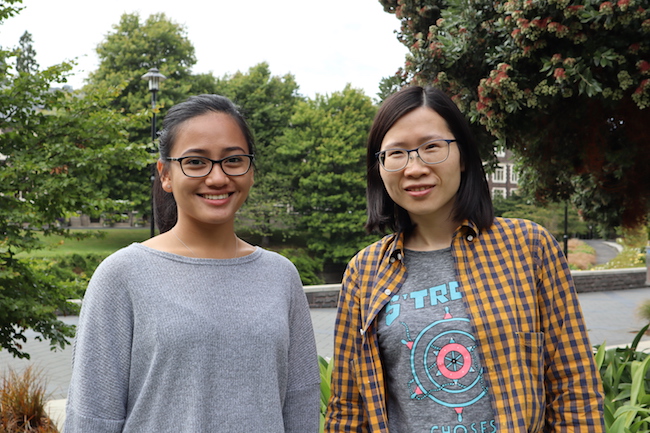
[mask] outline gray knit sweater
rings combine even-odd
[[[287,432],[304,433],[317,432],[319,423],[319,375],[314,337],[307,303],[296,268],[280,255],[258,248],[254,253],[241,258],[221,260],[189,258],[151,249],[139,244],[134,244],[108,257],[95,271],[84,298],[73,353],[73,372],[68,396],[65,433],[148,432]]]

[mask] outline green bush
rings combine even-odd
[[[320,432],[324,433],[325,415],[331,392],[330,390],[330,386],[333,364],[333,363],[327,361],[326,359],[319,355],[318,357],[319,363],[321,383],[320,387],[321,393],[320,427]]]
[[[607,350],[603,345],[599,346],[596,355],[596,362],[601,374],[605,395],[604,402],[604,414],[607,433],[634,433],[650,431],[650,358],[648,354],[637,350],[638,343],[650,325],[646,325],[636,336],[631,346],[623,348],[614,348]]]
[[[300,274],[301,280],[303,285],[314,285],[323,284],[323,280],[318,275],[323,269],[323,264],[322,260],[310,256],[307,250],[300,248],[287,248],[279,251],[279,253],[289,259],[297,268]]]
[[[91,254],[73,254],[50,257],[37,257],[29,259],[34,267],[43,274],[48,276],[54,284],[64,289],[65,296],[69,299],[78,299],[83,297],[88,283],[95,269],[104,258],[104,255],[89,253]]]

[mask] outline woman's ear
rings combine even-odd
[[[156,164],[156,166],[163,191],[164,190],[170,193],[172,188],[171,183],[171,179],[169,171],[164,163],[159,159]]]

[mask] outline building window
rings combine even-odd
[[[492,197],[495,198],[506,198],[506,189],[504,188],[492,188]]]
[[[511,183],[516,184],[518,183],[519,175],[519,174],[514,165],[515,164],[509,164],[508,166],[509,170],[510,180]]]
[[[505,170],[503,166],[499,165],[492,174],[492,181],[498,183],[505,183]]]

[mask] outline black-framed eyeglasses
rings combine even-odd
[[[439,164],[447,160],[449,153],[449,144],[456,141],[455,139],[436,139],[424,143],[416,148],[410,150],[397,148],[380,151],[375,154],[381,165],[386,171],[391,172],[399,171],[405,168],[411,158],[410,153],[415,152],[422,162],[429,165]]]
[[[240,154],[238,155],[231,155],[219,160],[213,160],[209,158],[198,156],[187,156],[178,158],[168,157],[165,160],[172,161],[178,161],[182,171],[185,176],[193,178],[198,178],[208,176],[211,172],[215,164],[219,164],[223,172],[229,176],[241,176],[246,174],[250,170],[255,155],[247,154]]]

